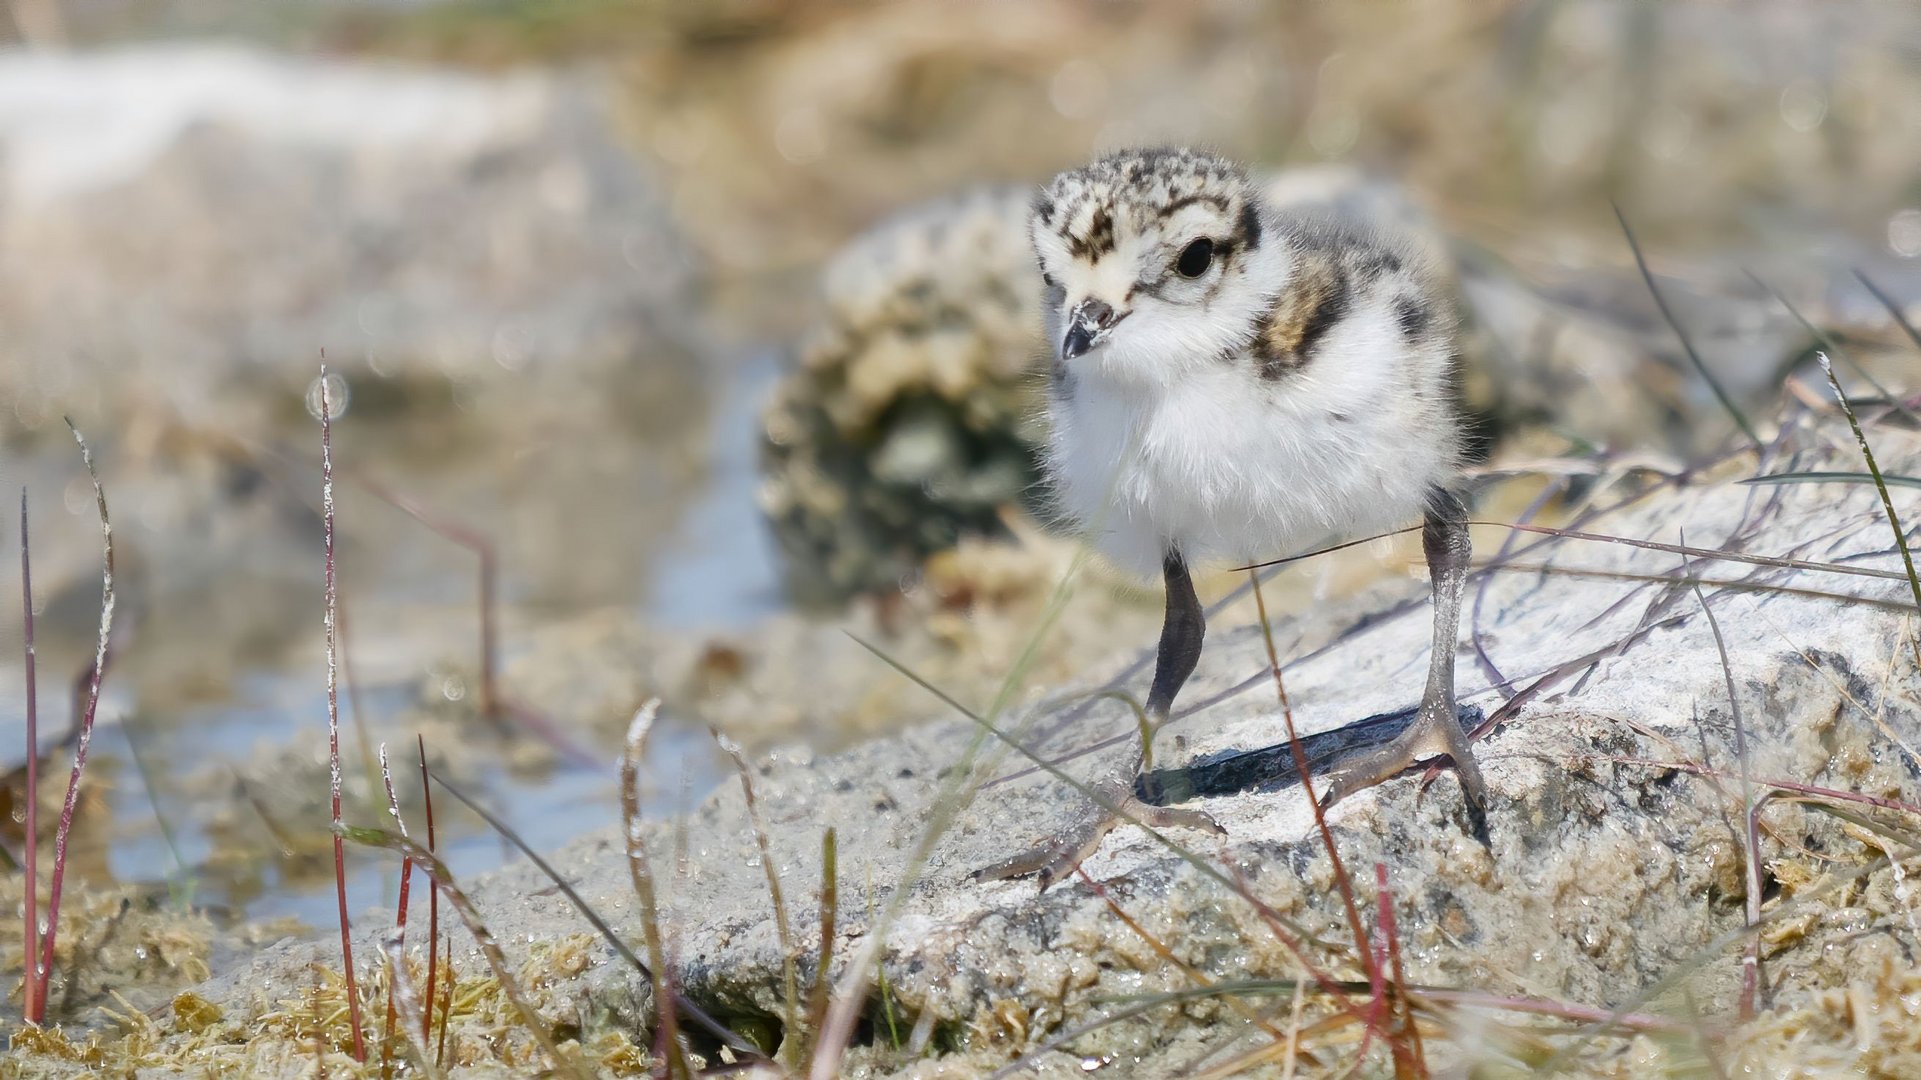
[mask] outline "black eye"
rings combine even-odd
[[[1176,262],[1175,267],[1180,274],[1189,278],[1200,277],[1209,267],[1213,258],[1214,244],[1209,238],[1201,238],[1190,243],[1182,252]]]

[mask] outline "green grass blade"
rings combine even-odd
[[[1825,354],[1819,354],[1819,362],[1833,392],[1848,422],[1877,490],[1894,535],[1918,611],[1921,611],[1921,576],[1918,576],[1902,525],[1893,505],[1885,478],[1881,472],[1856,415],[1832,368],[1832,364]]]
[[[1835,471],[1804,471],[1773,474],[1758,476],[1738,481],[1743,484],[1841,483],[1864,484],[1879,483],[1894,486],[1921,488],[1921,477],[1892,474],[1881,474],[1878,478],[1874,473]]]

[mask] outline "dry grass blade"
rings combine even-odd
[[[1724,637],[1717,617],[1683,556],[1682,570],[1698,603],[1706,617],[1713,636],[1728,698],[1741,786],[1742,842],[1745,866],[1745,913],[1748,926],[1754,930],[1744,955],[1740,1012],[1743,1020],[1752,1019],[1757,988],[1766,994],[1759,950],[1759,930],[1762,890],[1759,838],[1756,815],[1759,809],[1755,796],[1746,738],[1746,730]]]
[[[1791,558],[1756,555],[1740,552],[1694,547],[1683,544],[1671,544],[1643,539],[1544,526],[1486,521],[1470,521],[1471,525],[1492,526],[1580,541],[1616,544],[1699,559],[1733,562],[1750,565],[1889,580],[1908,581],[1908,576],[1900,572]]]
[[[1641,275],[1663,318],[1674,331],[1693,367],[1748,440],[1752,448],[1758,451],[1764,443],[1753,425],[1706,366],[1684,329],[1676,318],[1650,270],[1638,241],[1624,213],[1617,203],[1613,208]]]
[[[820,921],[819,959],[810,992],[807,1031],[814,1050],[818,1050],[817,1040],[824,1027],[830,1003],[832,950],[836,934],[838,903],[837,832],[831,826],[822,835],[822,878],[819,903]]]
[[[1413,1014],[1403,962],[1386,865],[1377,861],[1375,865],[1378,905],[1377,929],[1385,941],[1394,991],[1394,999],[1397,1030],[1391,1040],[1397,1075],[1405,1074],[1417,1080],[1424,1080],[1429,1075],[1420,1033]]]
[[[42,939],[37,907],[38,879],[38,756],[36,669],[27,489],[22,487],[20,511],[21,569],[24,643],[23,650],[25,701],[25,791],[23,855],[24,880],[23,957],[23,1016],[29,1020],[43,1015],[44,983],[45,972],[38,961]]]
[[[426,1018],[417,989],[407,969],[404,952],[404,927],[397,927],[394,931],[384,936],[381,943],[388,970],[390,1007],[396,1008],[402,1019],[404,1038],[422,1075],[429,1080],[438,1080],[440,1072],[426,1046],[425,1038],[415,1036],[415,1028],[423,1028]],[[391,1042],[393,1025],[390,1021],[387,1039]],[[383,1046],[383,1074],[386,1068],[384,1057],[386,1050]]]
[[[1084,868],[1076,867],[1075,872],[1080,879],[1109,910],[1112,914],[1165,963],[1179,970],[1194,987],[1204,988],[1214,986],[1216,981],[1182,959],[1163,941],[1154,935],[1127,913],[1121,905],[1113,899],[1106,888],[1087,874]],[[1231,994],[1222,996],[1223,1002],[1250,1023],[1260,1028],[1271,1038],[1277,1041],[1283,1040],[1285,1035],[1239,998]]]
[[[1100,808],[1140,828],[1144,834],[1249,904],[1272,929],[1276,937],[1317,984],[1337,999],[1345,1015],[1363,1023],[1367,1017],[1349,1001],[1343,986],[1320,970],[1306,952],[1307,945],[1332,950],[1340,946],[1320,939],[1255,896],[1249,887],[1223,873],[1220,869],[1114,803],[1095,788],[1069,774],[961,703],[875,646],[855,636],[855,640],[881,660],[1031,762],[1035,767],[1072,788]],[[832,1071],[820,1072],[821,1056],[816,1055],[814,1077],[823,1079],[834,1076]]]
[[[1893,408],[1911,420],[1917,420],[1914,414],[1901,403],[1898,397],[1873,377],[1871,373],[1842,349],[1828,333],[1806,318],[1785,295],[1750,270],[1745,270],[1746,276],[1758,286],[1771,295],[1828,353],[1839,357],[1884,400],[1892,404]]]
[[[654,698],[639,708],[629,725],[619,766],[619,781],[623,819],[623,836],[631,880],[640,909],[644,938],[650,961],[651,978],[658,1017],[656,1038],[657,1054],[666,1060],[669,1074],[682,1077],[691,1072],[675,1034],[676,1018],[672,1003],[673,990],[665,978],[667,967],[655,888],[640,826],[639,772],[649,737],[661,702]]]
[[[1260,901],[1218,868],[1195,852],[1177,843],[1155,828],[1107,798],[1093,786],[1072,776],[1028,747],[911,670],[878,647],[857,637],[853,639],[891,667],[1027,759],[1042,771],[1072,788],[1106,812],[1115,814],[1216,882],[1245,899],[1266,917],[1270,917],[1299,937],[1299,941],[1330,948],[1332,943],[1316,938],[1307,930]]]
[[[504,821],[436,772],[432,778],[464,805],[486,821],[488,825],[505,838],[539,869],[616,951],[643,975],[653,979],[655,969],[644,963],[600,915],[579,895],[578,891],[513,829]],[[691,1001],[677,997],[672,999],[680,1013],[714,1037],[741,1053],[759,1058],[763,1056],[752,1044],[717,1021]]]
[[[1633,993],[1625,996],[1613,1010],[1592,1010],[1596,1015],[1575,1032],[1572,1040],[1536,1066],[1536,1075],[1550,1075],[1567,1067],[1587,1042],[1612,1030],[1633,1028],[1623,1022],[1643,1005],[1672,991],[1691,975],[1718,957],[1728,946],[1745,940],[1756,931],[1743,920],[1743,924],[1718,934],[1670,968],[1667,973]],[[1761,925],[1780,922],[1814,908],[1829,895],[1866,879],[1872,874],[1891,864],[1891,859],[1884,855],[1842,873],[1835,873],[1805,888],[1794,897],[1780,901],[1774,909],[1763,914]],[[1669,1023],[1674,1030],[1686,1031],[1686,1026]]]
[[[396,949],[403,947],[408,917],[412,863],[411,858],[403,858],[401,877],[398,892],[396,921],[393,935]],[[392,776],[386,745],[383,741],[378,748],[378,765],[388,803],[389,812],[402,837],[410,835],[401,814]],[[398,1009],[396,984],[390,979],[388,1009],[381,1053],[382,1077],[390,1075],[391,1051]],[[408,1041],[413,1044],[411,1026],[422,1019],[416,1016],[409,1019]],[[419,1003],[417,996],[413,1002],[417,1015]]]
[[[767,1056],[746,1039],[721,1024],[692,1001],[673,991],[665,982],[669,975],[664,942],[661,936],[657,899],[639,831],[638,775],[647,739],[660,707],[657,698],[643,705],[630,725],[620,766],[620,782],[627,853],[636,891],[642,903],[646,938],[652,964],[643,963],[564,879],[501,821],[436,774],[435,779],[519,848],[561,890],[621,955],[668,993],[658,1000],[671,1003],[675,1010],[716,1039],[751,1060],[762,1061]]]
[[[440,774],[431,772],[432,779],[483,820],[532,862],[559,890],[618,953],[640,972],[651,977],[652,971],[589,904],[579,894],[569,882],[509,825]]]
[[[28,1019],[37,1024],[45,1021],[46,984],[52,967],[69,838],[97,710],[106,662],[115,606],[114,555],[112,529],[105,495],[88,445],[71,420],[66,421],[77,442],[95,494],[103,540],[102,602],[95,656],[80,724],[71,773],[55,838],[46,920],[37,960],[29,957],[26,962],[37,965],[36,980],[39,996]],[[29,759],[38,748],[31,748]]]
[[[1896,323],[1917,347],[1921,349],[1921,332],[1910,322],[1897,302],[1862,271],[1856,267],[1852,273],[1884,307]]]
[[[1038,1064],[1044,1058],[1078,1039],[1109,1026],[1163,1007],[1170,999],[1159,995],[1140,998],[1125,1007],[1057,1034],[1025,1054],[989,1075],[985,1080],[1006,1080]],[[1215,990],[1222,984],[1206,989]],[[1296,995],[1297,1001],[1304,995]]]
[[[558,1068],[566,1069],[585,1080],[589,1080],[591,1073],[575,1055],[563,1055],[553,1040],[551,1027],[531,1004],[519,984],[498,943],[472,903],[437,857],[409,838],[385,831],[341,825],[335,829],[336,835],[363,845],[385,848],[403,854],[425,870],[446,895],[488,963],[502,992],[516,1009],[523,1025]]]
[[[1562,539],[1617,544],[1713,561],[1725,561],[1761,566],[1892,580],[1908,580],[1901,572],[1798,559],[1756,555],[1741,552],[1691,547],[1616,535],[1525,523],[1474,519],[1466,523],[1472,526],[1503,529]],[[1239,569],[1248,570],[1277,566],[1293,560],[1284,559],[1253,564]],[[1420,525],[1381,534],[1370,539],[1378,539],[1418,530]],[[1763,476],[1740,481],[1744,483],[1768,483],[1772,478]],[[1498,569],[1494,563],[1486,563],[1480,568],[1484,571]]]
[[[790,1037],[785,1041],[778,1059],[782,1065],[791,1068],[795,1065],[801,1021],[797,964],[797,948],[767,830],[760,811],[750,768],[739,745],[717,730],[709,729],[719,748],[733,761],[736,767],[767,883],[781,951],[785,1010],[784,1022]]]

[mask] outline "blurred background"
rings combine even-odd
[[[1609,201],[1619,206],[1706,365],[1761,419],[1816,340],[1783,299],[1872,373],[1912,388],[1916,358],[1894,315],[1921,320],[1921,8],[1899,4],[1524,2],[1300,3],[502,0],[7,0],[0,36],[0,505],[25,486],[32,511],[45,803],[59,799],[71,685],[90,661],[99,601],[99,528],[66,416],[93,445],[115,519],[120,604],[76,873],[206,907],[220,921],[328,918],[318,371],[333,371],[350,815],[380,815],[374,743],[409,761],[416,731],[439,767],[473,782],[541,847],[615,819],[611,762],[633,709],[661,694],[671,719],[657,746],[656,810],[698,799],[718,777],[706,725],[760,747],[800,740],[823,749],[931,713],[930,703],[848,644],[837,627],[854,624],[951,685],[981,697],[1007,669],[1072,549],[1031,517],[1036,292],[1020,223],[1027,192],[1054,171],[1130,143],[1200,143],[1253,164],[1276,197],[1419,230],[1452,254],[1462,296],[1468,393],[1490,461],[1690,459],[1734,431],[1651,299]],[[1036,684],[1092,683],[1153,638],[1159,598],[1096,570],[1041,658]],[[19,850],[24,717],[15,529],[0,544],[0,759],[12,771],[0,849]],[[1407,551],[1389,546],[1295,577],[1297,601],[1417,586]],[[500,844],[442,807],[458,872],[499,861]],[[498,606],[482,661],[482,551]],[[379,860],[366,860],[355,906],[378,902]]]

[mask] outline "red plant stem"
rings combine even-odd
[[[1270,631],[1264,633],[1270,668],[1278,693],[1295,765],[1319,832],[1327,851],[1358,952],[1367,966],[1370,982],[1378,985],[1379,971],[1373,960],[1368,937],[1358,912],[1348,875],[1325,817],[1324,809],[1313,787],[1310,769],[1297,734],[1282,675],[1282,670]],[[1258,615],[1265,632],[1269,625],[1258,574],[1249,572]]]
[[[479,531],[430,511],[420,504],[372,477],[357,471],[350,476],[362,487],[452,543],[475,553],[479,563],[478,601],[480,630],[479,689],[480,712],[489,717],[498,715],[500,703],[496,682],[496,648],[497,558],[493,543]]]
[[[405,974],[401,966],[404,956],[405,933],[407,925],[411,875],[413,864],[411,856],[403,856],[402,878],[399,886],[393,959],[394,977],[389,986],[389,998],[385,1032],[382,1045],[382,1077],[389,1075],[391,1062],[391,1049],[397,1014],[395,987]],[[379,766],[391,814],[401,835],[407,837],[408,831],[400,811],[384,742],[379,747]],[[427,1020],[423,1014],[423,1030]]]
[[[105,497],[92,461],[91,453],[79,431],[68,421],[81,451],[83,460],[93,484],[103,535],[103,574],[101,616],[94,664],[85,708],[81,720],[72,768],[56,836],[45,932],[41,937],[36,1014],[29,1017],[36,1024],[44,1021],[46,980],[52,966],[68,844],[101,689],[115,603],[113,574],[114,562],[111,526]]]
[[[565,734],[553,721],[542,713],[508,697],[499,690],[497,673],[498,607],[498,551],[486,534],[431,511],[372,477],[359,473],[349,476],[364,489],[410,517],[435,534],[474,553],[478,560],[478,594],[480,639],[478,709],[482,716],[493,721],[515,720],[577,764],[597,768],[601,762]]]
[[[324,360],[320,366],[319,398],[323,462],[323,528],[325,563],[325,634],[326,642],[331,818],[334,828],[333,849],[345,985],[355,1060],[364,1063],[366,1059],[352,950],[344,865],[344,841],[340,833],[342,779],[339,746],[338,680],[336,627],[337,599],[335,549],[335,517],[331,447],[331,408],[327,370]]]
[[[39,963],[41,939],[37,908],[38,756],[36,673],[27,490],[22,486],[20,520],[26,710],[25,813],[24,860],[25,880],[24,913],[23,1014],[28,1017],[43,1016],[44,970]]]
[[[428,968],[425,995],[425,1013],[423,1017],[422,1034],[423,1047],[429,1037],[435,1000],[434,992],[437,972],[437,950],[439,942],[438,921],[438,907],[439,891],[438,884],[430,876],[428,882],[430,890],[429,940]],[[424,737],[417,732],[417,746],[425,811],[428,852],[436,852],[435,829],[431,798],[431,789],[424,747]]]

